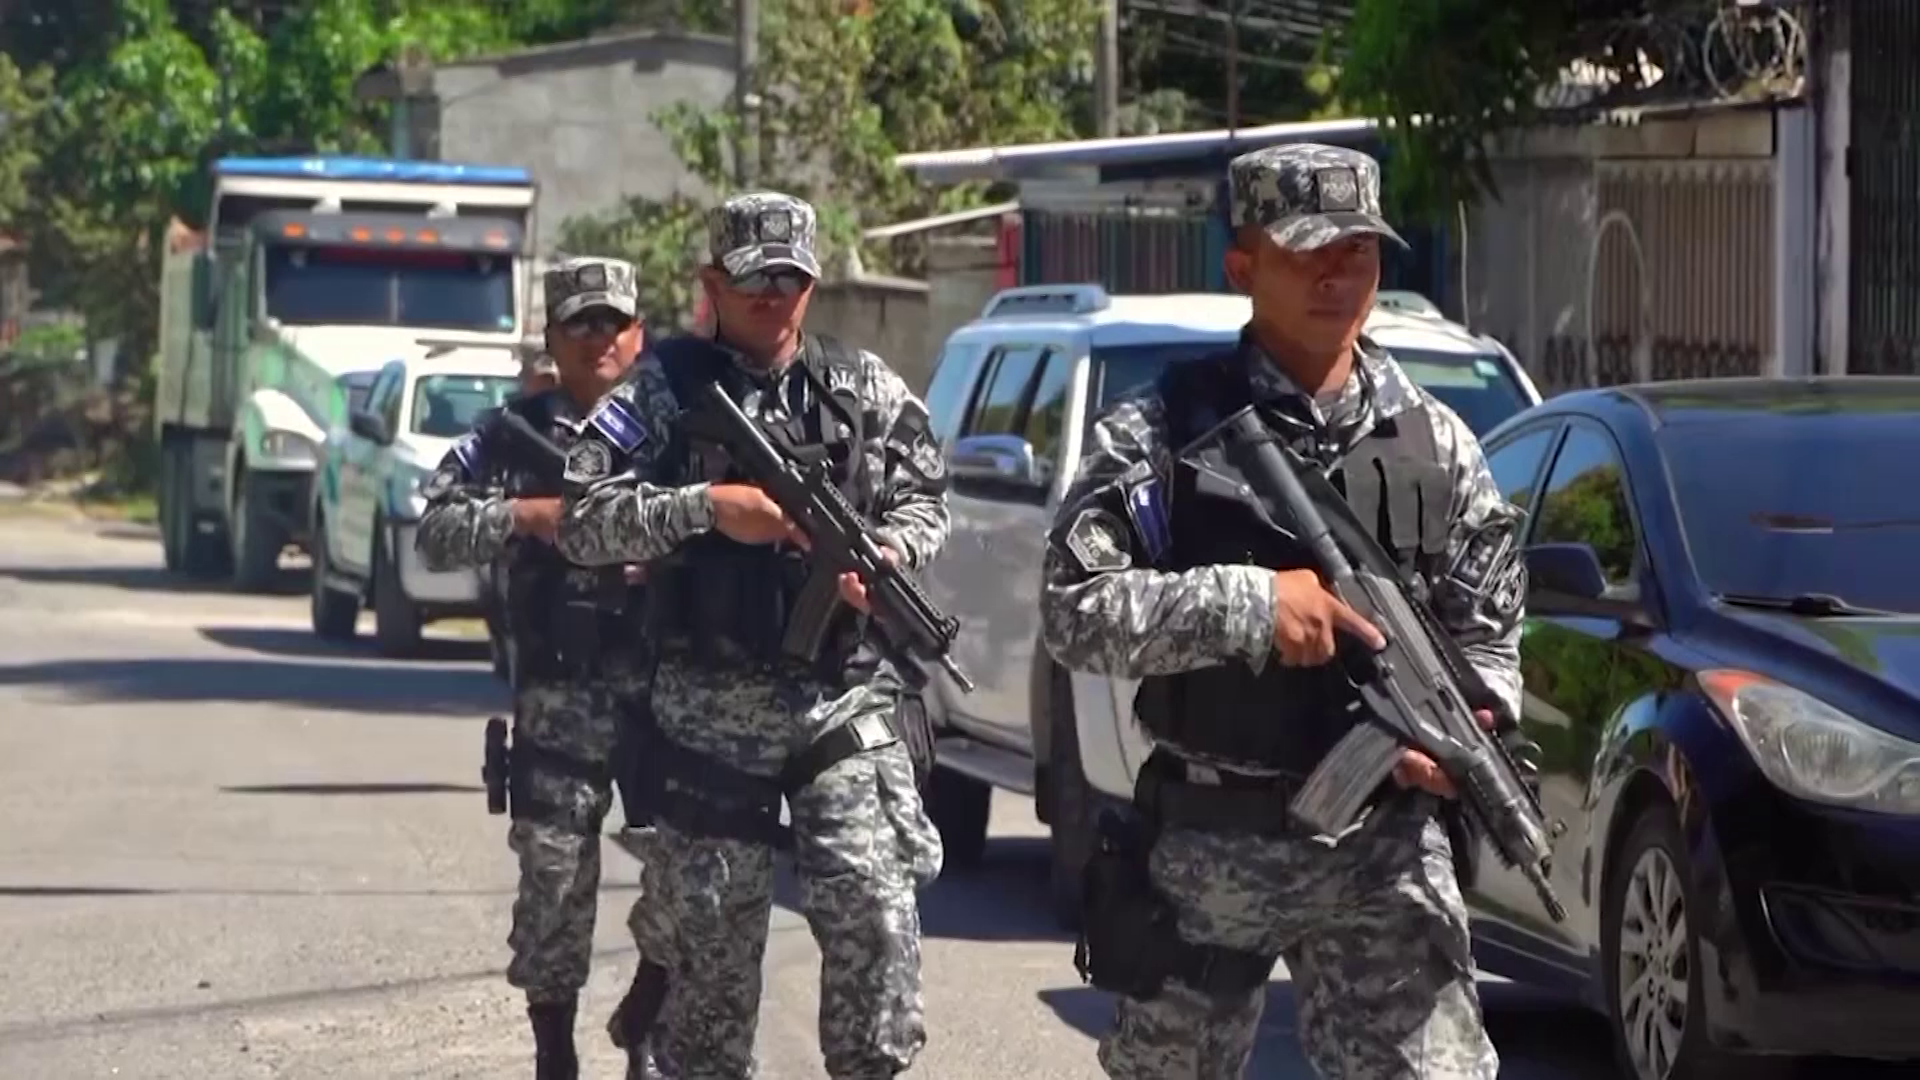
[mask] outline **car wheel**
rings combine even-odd
[[[944,866],[951,868],[964,869],[977,866],[983,858],[987,839],[992,792],[990,785],[947,768],[936,766],[927,782],[926,801],[929,816],[940,834],[944,851]]]
[[[327,582],[330,566],[324,519],[316,514],[313,527],[310,616],[313,631],[320,639],[331,641],[349,641],[354,637],[360,605],[359,596],[332,588]]]
[[[418,610],[405,593],[385,530],[376,528],[376,552],[373,573],[373,598],[376,648],[381,655],[393,658],[408,658],[417,654],[421,644],[422,621]]]
[[[1647,809],[1634,824],[1612,867],[1603,909],[1602,945],[1611,1027],[1622,1074],[1640,1080],[1719,1080],[1736,1076],[1744,1080],[1781,1075],[1791,1064],[1775,1058],[1733,1057],[1712,1046],[1704,1020],[1699,941],[1693,913],[1699,910],[1687,870],[1686,848],[1674,810],[1662,802]]]
[[[1082,878],[1092,844],[1093,794],[1081,765],[1071,688],[1065,677],[1056,672],[1051,681],[1049,713],[1050,730],[1047,791],[1050,827],[1049,894],[1055,916],[1065,930],[1078,930],[1082,911]]]
[[[286,537],[280,526],[268,513],[256,491],[257,485],[253,477],[248,474],[243,470],[236,487],[235,498],[229,521],[232,562],[232,581],[235,588],[243,593],[262,593],[270,591],[278,579],[279,556],[286,545]]]

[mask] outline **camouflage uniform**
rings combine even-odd
[[[1493,1080],[1498,1060],[1484,1030],[1472,972],[1468,920],[1436,798],[1408,792],[1387,798],[1353,835],[1331,846],[1322,838],[1167,827],[1158,834],[1147,867],[1154,889],[1173,905],[1182,940],[1285,959],[1298,997],[1300,1041],[1318,1074],[1331,1080]],[[1127,511],[1147,483],[1170,484],[1169,416],[1156,390],[1118,404],[1097,421],[1074,489],[1066,496],[1046,561],[1042,620],[1047,647],[1069,669],[1129,678],[1170,675],[1217,665],[1274,663],[1274,572],[1262,566],[1213,565],[1171,574],[1151,569],[1149,525]],[[1413,383],[1385,351],[1362,338],[1351,378],[1337,395],[1308,396],[1247,335],[1238,350],[1254,397],[1312,417],[1343,454],[1390,418],[1423,403],[1430,412],[1439,459],[1453,482],[1448,565],[1481,530],[1512,529],[1515,519],[1494,484],[1474,435],[1455,414]],[[1285,146],[1247,154],[1231,164],[1234,224],[1265,227],[1291,250],[1309,250],[1360,231],[1398,238],[1379,216],[1377,166],[1365,155],[1328,146]],[[1151,1002],[1120,997],[1115,1022],[1098,1053],[1107,1074],[1120,1080],[1224,1080],[1241,1076],[1251,1056],[1264,1000],[1261,990],[1215,997],[1172,979]],[[1436,588],[1436,608],[1498,695],[1519,715],[1518,618],[1509,589],[1506,610],[1448,601],[1449,591]],[[1220,760],[1201,760],[1201,767],[1237,773]],[[1077,534],[1098,523],[1113,525],[1097,537]],[[1191,762],[1195,756],[1162,742],[1158,747]]]
[[[802,906],[823,954],[819,1035],[828,1073],[837,1080],[889,1077],[907,1069],[924,1043],[917,890],[938,875],[942,854],[937,835],[924,810],[904,745],[896,744],[843,759],[788,796]],[[774,850],[760,843],[693,835],[662,820],[640,841],[647,908],[634,910],[634,929],[648,956],[667,964],[669,990],[651,1039],[661,1073],[677,1079],[750,1077],[774,876]],[[772,778],[826,732],[894,708],[896,689],[887,674],[850,687],[769,672],[758,663],[703,667],[662,649],[652,706],[663,738],[753,775]],[[676,401],[661,361],[648,355],[614,393],[628,403],[645,437],[635,453],[641,471],[637,487],[594,491],[571,506],[559,540],[569,559],[585,564],[655,560],[714,527],[706,484],[664,488],[646,473],[671,443],[684,403]],[[872,424],[862,423],[868,475],[878,478],[877,530],[910,570],[927,566],[944,543],[950,526],[942,488],[925,480],[944,476],[932,437],[900,438],[902,416],[924,418],[925,407],[881,358],[862,350],[847,378]],[[738,277],[787,266],[815,275],[813,208],[785,194],[755,194],[731,198],[711,216],[713,261]],[[792,415],[794,364],[770,373],[728,349],[749,390],[740,406],[749,415],[776,422]],[[776,232],[762,226],[770,214],[781,219]]]
[[[616,653],[630,661],[609,663],[595,680],[569,681],[548,674],[515,672],[515,752],[537,747],[608,774],[593,778],[536,763],[527,770],[525,788],[514,786],[514,816],[507,839],[519,862],[519,886],[512,917],[508,982],[524,991],[531,1008],[565,1014],[565,1030],[571,1031],[574,1002],[588,975],[601,867],[599,829],[613,801],[608,783],[622,727],[645,709],[650,673],[637,640]],[[529,490],[525,477],[514,476],[515,458],[526,450],[509,446],[485,418],[444,459],[425,487],[428,503],[415,543],[425,565],[435,570],[512,564],[546,545],[512,535],[509,490]],[[633,267],[617,260],[574,259],[548,271],[545,282],[547,310],[557,322],[591,306],[608,306],[632,316],[637,300]],[[563,447],[575,440],[586,412],[558,388],[528,397],[518,405],[552,421],[544,434]],[[597,267],[606,284],[598,291],[580,288],[580,268]],[[553,813],[522,814],[522,798]]]

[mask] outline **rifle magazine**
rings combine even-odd
[[[1399,740],[1374,722],[1358,722],[1325,756],[1292,799],[1289,809],[1297,821],[1318,835],[1337,836],[1351,828],[1400,759],[1403,748]]]

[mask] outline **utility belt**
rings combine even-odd
[[[1095,822],[1095,844],[1082,876],[1082,928],[1074,960],[1082,979],[1103,990],[1143,1001],[1156,998],[1170,978],[1214,998],[1231,998],[1249,993],[1268,982],[1278,955],[1191,942],[1179,936],[1176,909],[1152,883],[1148,860],[1161,828],[1172,826],[1207,831],[1241,831],[1272,837],[1294,831],[1286,807],[1300,781],[1289,777],[1253,777],[1196,766],[1165,750],[1155,750],[1140,772],[1132,808],[1103,810]]]
[[[830,768],[849,758],[890,746],[902,740],[889,713],[871,713],[829,730],[789,760],[778,776],[754,774],[660,736],[651,742],[639,769],[651,817],[691,836],[737,840],[788,852],[792,847],[791,830],[780,821],[782,803],[798,794]]]

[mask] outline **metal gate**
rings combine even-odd
[[[1851,43],[1849,190],[1849,372],[1875,374],[1920,374],[1920,62],[1920,4],[1909,0],[1856,0],[1827,8],[1840,25],[1833,27]]]

